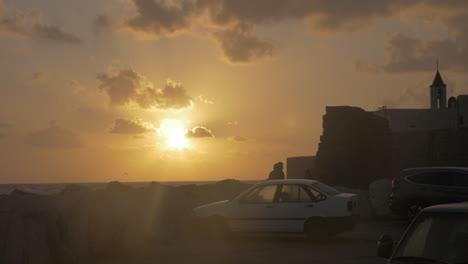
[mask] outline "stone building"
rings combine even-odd
[[[391,135],[387,120],[381,117],[357,107],[343,106],[337,106],[333,107],[327,106],[326,113],[323,117],[323,134],[321,137],[315,161],[316,168],[315,170],[319,179],[329,184],[350,187],[367,188],[368,184],[374,180],[384,178],[389,176],[391,164]]]
[[[389,109],[385,107],[380,108],[375,114],[388,120],[390,128],[393,132],[400,132],[423,131],[443,129],[453,129],[463,127],[468,127],[468,95],[460,95],[456,97],[450,97],[447,102],[446,86],[438,69],[432,84],[429,88],[430,98],[430,108],[426,109]]]
[[[461,95],[447,99],[446,86],[438,69],[433,82],[429,87],[430,99],[430,109],[388,109],[384,107],[376,111],[367,112],[359,108],[346,106],[326,107],[326,113],[323,118],[323,133],[316,156],[315,165],[315,171],[320,179],[331,184],[351,187],[366,188],[373,180],[393,177],[404,168],[426,166],[468,166],[468,95]]]

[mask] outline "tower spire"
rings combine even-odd
[[[436,63],[437,73],[439,70],[439,64],[438,59],[436,59]]]

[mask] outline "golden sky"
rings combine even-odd
[[[437,57],[450,96],[466,93],[468,60],[468,1],[421,1],[367,0],[345,1],[307,0],[44,0],[0,0],[0,179],[0,183],[127,181],[178,181],[236,179],[265,179],[274,163],[290,156],[315,155],[322,131],[322,116],[327,105],[353,105],[372,111],[383,105],[395,108],[419,108],[428,106],[428,96]]]

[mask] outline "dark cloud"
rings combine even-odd
[[[428,69],[427,61],[433,62],[435,57],[447,57],[447,61],[452,61],[448,67],[461,71],[466,69],[467,59],[467,24],[468,1],[452,0],[445,1],[431,0],[379,0],[331,1],[325,0],[212,0],[172,1],[154,0],[130,0],[136,9],[136,15],[125,21],[128,29],[137,32],[142,32],[158,37],[171,36],[188,30],[195,25],[200,25],[210,30],[215,29],[214,38],[219,42],[226,58],[232,62],[253,62],[257,59],[271,57],[276,49],[270,43],[263,40],[255,34],[255,25],[269,25],[289,20],[305,20],[311,27],[312,33],[327,32],[346,32],[363,29],[380,19],[399,15],[406,10],[427,14],[435,10],[439,10],[436,15],[438,19],[445,19],[445,24],[450,31],[459,34],[454,38],[431,40],[419,40],[400,35],[391,35],[387,40],[388,62],[382,65],[372,65],[364,62],[356,63],[358,70],[394,72],[417,71],[424,71]]]
[[[214,137],[214,136],[211,130],[207,128],[201,126],[197,126],[192,129],[187,131],[185,135],[190,138],[199,138],[210,137]]]
[[[207,18],[211,24],[218,26],[227,26],[240,23],[255,24],[261,24],[278,22],[293,19],[315,18],[314,22],[321,27],[331,29],[337,29],[341,27],[348,27],[351,23],[362,24],[364,20],[370,20],[376,17],[388,16],[402,9],[416,4],[421,1],[386,0],[376,1],[371,0],[343,1],[338,2],[325,0],[295,0],[291,1],[277,0],[205,0],[183,1],[141,0],[132,0],[138,14],[127,22],[132,29],[149,33],[160,36],[179,32],[187,29],[201,18]]]
[[[408,72],[434,71],[436,59],[440,59],[442,69],[463,72],[468,70],[468,33],[468,16],[464,14],[447,18],[443,21],[448,31],[454,33],[453,37],[438,39],[427,39],[425,40],[412,37],[399,33],[388,34],[385,40],[387,57],[387,62],[381,65],[372,65],[370,69],[374,69],[378,71],[389,72],[393,73]]]
[[[1,32],[18,36],[26,36],[28,33],[28,16],[22,13],[12,14],[4,5],[2,0],[0,0],[0,34]]]
[[[106,14],[99,14],[95,19],[93,23],[93,28],[94,26],[95,33],[99,33],[103,31],[111,31],[116,28],[116,22],[113,16]]]
[[[80,44],[81,42],[80,38],[79,38],[73,34],[66,32],[65,32],[57,26],[53,25],[36,24],[33,29],[33,35],[38,38],[40,39],[44,39],[51,40],[56,42],[60,42],[72,44]]]
[[[133,135],[146,133],[154,130],[150,128],[145,124],[139,120],[117,119],[115,122],[113,127],[111,128],[110,133],[119,134],[131,134]]]
[[[229,140],[234,141],[238,141],[240,142],[247,141],[247,138],[246,138],[239,136],[233,136],[229,138]]]
[[[48,25],[43,23],[42,17],[42,13],[40,9],[33,9],[27,14],[19,12],[17,13],[13,13],[2,5],[2,1],[0,1],[0,33],[4,33],[16,36],[30,37],[32,38],[43,39],[58,42],[74,44],[78,44],[82,41],[78,37],[71,33],[66,32],[56,25]]]
[[[32,84],[35,84],[45,82],[48,78],[49,77],[48,73],[43,70],[35,70],[28,78],[28,82]]]
[[[305,19],[313,26],[314,30],[323,31],[335,31],[357,29],[369,24],[376,18],[389,16],[403,9],[418,3],[418,1],[388,0],[375,1],[371,0],[345,1],[311,0],[296,0],[292,1],[276,0],[203,0],[181,1],[145,0],[130,0],[138,12],[135,16],[128,19],[125,23],[129,29],[159,37],[171,36],[188,30],[197,23],[210,28],[217,28],[214,37],[220,44],[226,58],[233,63],[246,63],[273,56],[276,50],[273,45],[257,36],[253,26],[277,23],[282,21],[296,19]]]
[[[100,82],[99,88],[107,93],[111,100],[111,105],[124,105],[133,102],[145,109],[153,107],[160,109],[183,109],[192,106],[192,98],[186,94],[186,91],[182,84],[168,80],[162,89],[157,89],[143,76],[131,69],[124,69],[112,74],[103,73],[98,75],[98,79]]]
[[[182,31],[190,27],[191,22],[190,20],[194,10],[195,4],[191,1],[181,1],[177,4],[176,1],[146,0],[131,0],[136,8],[137,10],[137,15],[126,22],[127,26],[136,31],[159,36],[163,36],[172,35],[180,31]]]
[[[276,54],[276,48],[269,42],[259,39],[256,34],[252,25],[244,24],[240,24],[232,28],[217,31],[213,34],[214,38],[218,41],[223,51],[225,57],[232,63],[247,63],[259,60],[259,59],[270,58]]]
[[[80,136],[68,129],[58,126],[55,121],[51,121],[49,127],[30,134],[25,137],[24,142],[29,145],[37,147],[47,148],[58,149],[78,148],[84,145],[82,140]]]

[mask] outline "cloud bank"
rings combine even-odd
[[[214,136],[211,130],[207,128],[201,126],[197,126],[192,129],[187,130],[186,134],[186,137],[191,138],[199,138],[214,137]]]
[[[29,145],[36,147],[44,148],[59,149],[67,149],[83,147],[84,143],[80,136],[68,129],[58,126],[55,121],[51,121],[48,128],[42,129],[38,131],[32,133],[28,135],[24,138],[24,142]]]
[[[100,82],[99,89],[107,93],[111,100],[111,105],[125,105],[129,103],[134,103],[144,109],[156,108],[163,110],[170,110],[168,109],[178,110],[188,108],[193,104],[192,98],[188,96],[185,88],[181,83],[177,83],[171,80],[168,80],[163,88],[155,88],[153,84],[142,75],[131,69],[125,69],[112,73],[102,73],[97,76],[97,78]]]
[[[466,48],[468,41],[468,2],[456,0],[439,1],[435,0],[383,0],[379,1],[367,0],[345,1],[311,0],[294,0],[290,1],[278,0],[203,0],[181,1],[147,0],[128,0],[136,12],[132,16],[120,19],[121,27],[137,33],[157,37],[155,38],[169,37],[186,32],[196,27],[204,28],[218,44],[228,62],[245,64],[275,57],[279,53],[275,45],[259,36],[256,30],[257,25],[266,26],[292,20],[301,20],[310,26],[312,34],[326,32],[331,33],[355,31],[367,28],[383,18],[396,17],[405,12],[413,12],[412,17],[420,18],[434,13],[437,23],[444,25],[453,36],[440,39],[420,39],[400,34],[389,34],[385,41],[387,61],[380,64],[361,62],[356,64],[357,70],[387,72],[404,72],[433,70],[434,57],[445,58],[447,68],[457,71],[465,71],[468,67],[468,52]],[[103,24],[108,24],[104,19]]]
[[[64,31],[59,27],[55,25],[49,25],[44,23],[42,17],[42,11],[39,9],[34,9],[27,13],[17,12],[19,13],[14,13],[6,8],[1,0],[0,1],[0,33],[2,33],[14,36],[27,37],[46,40],[63,43],[73,44],[77,44],[81,43],[81,39],[75,35]]]
[[[118,119],[116,120],[115,121],[114,126],[111,128],[110,133],[116,134],[120,134],[135,135],[146,133],[154,130],[155,129],[151,129],[149,125],[144,123],[140,120]]]

